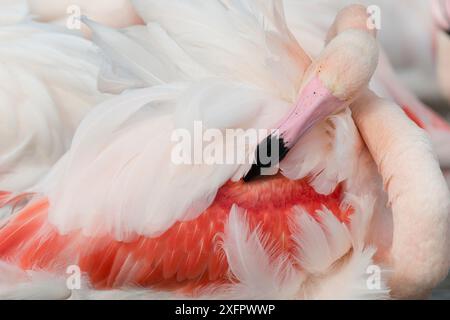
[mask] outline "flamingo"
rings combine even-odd
[[[380,98],[366,88],[377,66],[378,49],[373,30],[367,29],[365,6],[350,6],[339,12],[328,34],[325,49],[311,60],[287,28],[281,1],[187,1],[137,0],[133,4],[147,25],[119,31],[85,20],[93,32],[93,38],[113,65],[101,74],[104,88],[121,94],[97,106],[80,124],[69,150],[41,183],[34,187],[35,196],[26,206],[9,217],[0,230],[0,295],[4,298],[164,298],[168,297],[223,298],[400,298],[423,297],[446,275],[449,267],[449,193],[428,137],[395,103]],[[245,183],[242,179],[251,165],[174,164],[171,160],[171,133],[178,128],[190,129],[194,120],[200,120],[209,128],[273,128],[278,122],[290,139],[289,152],[280,163],[280,173]],[[85,276],[82,288],[73,291],[66,286],[66,269],[77,265]],[[380,280],[374,288],[367,286],[367,269],[374,266],[380,270]],[[251,155],[258,145],[249,143],[246,150]]]
[[[16,24],[5,23],[0,29],[0,185],[0,204],[13,204],[24,198],[19,196],[43,177],[68,148],[74,132],[82,118],[90,108],[104,100],[107,95],[100,93],[97,89],[97,78],[100,60],[92,43],[80,37],[62,32],[58,29],[48,26],[43,26],[29,21]],[[2,210],[0,216],[7,214],[8,210]]]

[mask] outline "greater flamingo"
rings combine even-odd
[[[425,296],[447,273],[449,265],[449,218],[450,196],[428,137],[395,103],[380,99],[366,87],[376,67],[378,50],[373,31],[366,28],[366,8],[359,6],[348,7],[339,13],[328,34],[326,48],[311,61],[288,30],[280,1],[187,1],[138,0],[133,3],[148,26],[136,26],[121,32],[86,21],[93,31],[93,37],[113,65],[101,77],[104,88],[116,92],[128,90],[95,108],[82,122],[75,135],[71,148],[42,183],[35,187],[36,197],[23,209],[13,214],[0,230],[0,296],[8,298],[46,297],[55,298],[149,297],[316,298],[404,298]],[[175,128],[191,128],[193,120],[201,120],[208,128],[271,128],[291,110],[297,101],[310,101],[303,106],[314,107],[313,117],[303,118],[302,130],[295,130],[290,151],[280,164],[281,174],[246,183],[240,179],[250,167],[239,165],[176,165],[171,160],[171,134]],[[66,286],[65,272],[69,265],[78,265],[87,277],[83,290],[72,291]],[[382,271],[381,281],[374,289],[367,286],[367,268],[374,264]],[[248,153],[254,152],[256,145],[248,145]]]

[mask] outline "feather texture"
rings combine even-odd
[[[15,26],[5,26],[0,28],[0,82],[0,189],[15,192],[23,191],[38,181],[68,148],[75,128],[88,110],[104,98],[96,89],[96,81],[98,57],[93,50],[91,43],[81,38],[56,31],[49,27],[42,28],[32,22]]]
[[[276,247],[266,242],[258,229],[251,231],[245,220],[245,213],[237,207],[233,205],[224,233],[223,246],[230,268],[231,273],[237,282],[229,286],[225,290],[225,296],[236,298],[269,299],[285,299],[294,297],[299,292],[302,282],[302,278],[299,271],[295,270],[289,262],[287,257],[277,254]]]
[[[64,233],[81,227],[86,234],[96,235],[108,232],[123,240],[136,234],[151,236],[162,233],[176,222],[195,218],[211,204],[219,187],[230,179],[238,180],[245,173],[248,164],[235,163],[230,165],[216,164],[174,165],[171,156],[175,144],[171,139],[174,129],[186,129],[192,134],[194,121],[201,121],[204,127],[218,129],[223,133],[229,128],[250,129],[270,129],[291,107],[289,102],[298,89],[298,82],[289,77],[293,72],[299,80],[303,74],[298,44],[286,30],[280,3],[259,1],[196,1],[187,3],[183,1],[153,1],[136,2],[136,6],[148,25],[134,27],[119,32],[88,22],[94,31],[95,39],[111,63],[108,76],[103,78],[105,88],[121,90],[142,85],[155,86],[148,89],[130,91],[97,107],[80,125],[70,151],[45,182],[51,202],[49,219]],[[338,171],[339,165],[351,159],[352,142],[357,134],[348,112],[330,119],[337,125],[322,124],[310,138],[311,144],[292,151],[293,162],[302,164],[302,168],[294,168],[295,180],[310,175],[318,176],[313,185],[323,193],[330,193],[338,183],[349,177],[351,170]],[[338,146],[328,136],[346,140],[346,148]],[[246,153],[253,154],[257,142],[246,144]],[[268,44],[285,43],[278,46],[277,59]],[[274,80],[274,70],[286,77],[283,81]],[[338,166],[327,166],[336,158],[340,161]],[[271,60],[274,68],[264,68]],[[313,142],[318,135],[320,143],[316,146]],[[90,184],[89,192],[82,186]],[[183,9],[183,15],[173,14]],[[115,71],[127,70],[127,74]]]
[[[71,292],[67,287],[64,277],[56,276],[52,274],[40,271],[29,271],[27,272],[13,265],[0,261],[0,299],[15,300],[54,299],[66,299],[71,296]]]
[[[157,26],[169,35],[173,42],[158,46],[144,45],[151,53],[150,57],[168,57],[182,53],[211,74],[230,80],[237,80],[255,85],[291,101],[295,99],[303,74],[309,60],[293,37],[286,33],[287,28],[285,23],[281,4],[266,3],[265,1],[224,1],[216,0],[207,2],[195,0],[188,3],[184,1],[155,1],[134,1],[135,6],[149,27],[147,36],[141,38],[138,42],[152,44],[150,34],[161,33]],[[193,70],[185,63],[186,59],[181,60],[181,65],[175,60],[163,59],[165,67],[168,71],[166,76],[170,77],[170,72],[175,66],[183,74],[186,69]],[[116,65],[124,65],[127,54],[112,60]],[[124,40],[119,50],[123,52],[127,50]],[[203,74],[190,73],[191,79]],[[133,27],[128,30],[139,29],[144,32],[143,27]],[[105,46],[106,36],[101,41]],[[183,15],[176,14],[183,11]]]
[[[300,265],[304,267],[305,272],[302,290],[303,298],[310,299],[384,299],[389,297],[389,291],[387,287],[387,273],[385,267],[376,265],[374,261],[375,248],[366,245],[366,238],[373,213],[373,200],[368,197],[356,198],[348,194],[345,201],[352,204],[353,212],[351,216],[349,225],[341,222],[326,208],[318,211],[316,219],[306,213],[300,208],[296,209],[296,220],[293,226],[293,238],[297,246],[295,256]],[[378,282],[375,286],[369,286],[371,265],[380,271]]]
[[[311,131],[301,138],[299,142],[295,145],[284,160],[280,165],[281,170],[286,177],[296,180],[307,176],[311,176],[311,183],[318,192],[325,194],[330,194],[336,187],[341,182],[355,175],[354,169],[358,156],[360,142],[356,127],[353,122],[350,111],[347,110],[339,114],[332,116],[315,126]]]
[[[219,187],[232,177],[239,168],[240,164],[203,163],[195,165],[175,163],[172,158],[172,151],[176,143],[171,140],[173,129],[191,130],[195,120],[202,121],[205,126],[215,128],[226,127],[261,128],[268,127],[270,122],[279,115],[279,110],[287,110],[288,104],[269,96],[257,89],[220,81],[210,81],[192,85],[168,85],[126,93],[99,106],[81,123],[69,152],[50,175],[43,188],[47,189],[51,203],[49,219],[64,233],[81,227],[89,235],[98,235],[107,232],[115,234],[118,239],[124,239],[134,234],[155,235],[163,232],[176,222],[195,218],[211,204]],[[226,106],[246,110],[260,110],[260,116],[251,118],[252,112],[241,112],[239,116],[234,112],[226,112]],[[83,187],[87,182],[90,186],[89,190]],[[175,197],[179,200],[171,201]]]

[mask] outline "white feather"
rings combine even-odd
[[[232,275],[237,282],[225,289],[225,296],[236,298],[267,299],[285,299],[295,297],[299,290],[302,283],[302,278],[300,272],[295,270],[287,258],[277,254],[276,247],[273,247],[263,239],[258,229],[251,231],[246,221],[245,212],[234,205],[230,212],[229,218],[224,231],[223,242],[223,246]]]
[[[263,1],[232,1],[224,2],[217,0],[204,2],[196,0],[188,2],[176,0],[170,2],[154,0],[150,1],[134,1],[136,8],[149,26],[148,31],[141,27],[133,27],[124,32],[134,38],[131,42],[120,37],[116,31],[116,37],[107,36],[115,33],[111,30],[103,29],[101,37],[96,37],[96,41],[104,48],[109,47],[107,54],[117,66],[130,65],[131,60],[135,66],[137,61],[142,72],[157,75],[159,80],[168,80],[173,70],[179,70],[177,80],[182,80],[189,70],[199,70],[231,80],[236,80],[256,85],[285,99],[293,101],[297,94],[303,73],[307,67],[303,62],[302,51],[294,38],[287,33],[281,4],[268,4]],[[163,64],[166,71],[165,78],[158,72],[163,66],[145,61],[144,56],[138,57],[144,47],[151,62],[156,58]],[[191,72],[190,79],[194,79],[206,73]],[[181,60],[167,58],[175,56],[184,56]],[[99,36],[100,28],[93,26]],[[157,34],[156,42],[153,42],[153,34]],[[132,36],[141,33],[138,39]],[[142,74],[135,74],[142,79]],[[159,40],[166,38],[163,43]],[[136,52],[128,49],[135,48]],[[132,55],[136,59],[129,59]],[[132,66],[133,73],[136,68]],[[182,16],[177,12],[183,12]],[[114,50],[110,50],[113,44]],[[165,36],[166,31],[169,37]]]
[[[312,216],[299,207],[295,208],[296,221],[294,222],[293,239],[297,246],[296,257],[299,263],[308,273],[317,274],[324,274],[328,271],[335,261],[339,259],[349,251],[351,246],[349,234],[345,225],[339,222],[332,212],[325,208],[318,212],[318,218],[322,219],[321,223],[315,220]]]
[[[152,52],[147,50],[143,47],[119,31],[106,27],[84,18],[83,22],[88,25],[93,32],[92,39],[102,50],[105,57],[109,60],[102,63],[115,62],[119,64],[113,67],[125,70],[129,74],[134,76],[143,84],[148,86],[166,83],[171,71],[168,70],[170,66],[163,63],[160,57],[155,56]]]
[[[55,299],[66,299],[70,297],[71,293],[66,284],[66,279],[54,275],[46,272],[32,271],[27,272],[10,264],[0,261],[0,299],[14,300]]]
[[[366,247],[365,240],[368,228],[373,212],[373,201],[369,196],[358,198],[348,195],[345,202],[352,203],[353,212],[351,216],[350,226],[340,222],[329,209],[324,208],[316,213],[320,222],[300,208],[296,208],[296,219],[292,228],[293,232],[293,239],[296,245],[295,257],[306,272],[302,288],[302,298],[309,299],[385,299],[389,297],[389,292],[387,288],[388,274],[384,266],[375,265],[376,271],[380,271],[379,277],[373,287],[369,285],[370,277],[373,273],[369,267],[375,264],[373,257],[376,251],[375,247]]]
[[[2,169],[0,175],[0,189],[16,192],[23,191],[38,181],[68,148],[74,131],[84,114],[94,105],[105,98],[96,89],[96,80],[98,59],[90,42],[78,37],[58,32],[50,27],[45,27],[31,23],[14,26],[5,26],[0,28],[0,108],[0,165]]]
[[[343,262],[321,278],[317,278],[309,282],[304,288],[305,299],[316,299],[320,300],[325,299],[342,300],[385,299],[389,299],[389,291],[386,286],[386,271],[380,266],[380,281],[379,285],[370,283],[372,273],[369,267],[375,264],[372,259],[375,251],[373,248],[368,248],[361,251],[355,251]]]
[[[371,196],[367,195],[358,196],[358,197],[348,194],[347,194],[342,204],[342,208],[352,208],[355,212],[351,217],[351,221],[350,228],[352,237],[353,247],[356,249],[361,251],[365,246],[374,210],[375,200]]]
[[[102,91],[116,93],[132,88],[139,88],[172,81],[194,80],[214,76],[200,64],[193,60],[167,33],[159,24],[150,23],[146,26],[135,26],[121,30],[110,29],[87,20],[88,24],[93,31],[93,39],[102,50],[104,59],[99,77],[99,86]]]
[[[330,117],[314,127],[311,131],[301,138],[299,142],[294,146],[280,165],[283,175],[294,180],[303,178],[308,176],[311,177],[310,183],[319,193],[326,194],[332,193],[340,182],[344,181],[355,175],[355,168],[359,150],[360,140],[356,127],[352,119],[350,110],[346,109],[344,112]]]

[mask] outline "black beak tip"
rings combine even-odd
[[[263,142],[258,145],[256,152],[256,157],[257,161],[252,166],[247,174],[243,178],[243,182],[249,182],[261,176],[262,170],[264,168],[269,168],[273,166],[283,160],[286,155],[289,151],[283,138],[275,136],[269,135]],[[265,155],[271,159],[267,164],[263,164],[260,160],[260,155]],[[273,150],[277,150],[275,156]],[[273,148],[273,146],[278,146],[278,148]]]
[[[259,165],[255,164],[253,164],[251,168],[247,174],[243,177],[243,181],[245,182],[249,182],[253,180],[261,174],[261,169]]]

